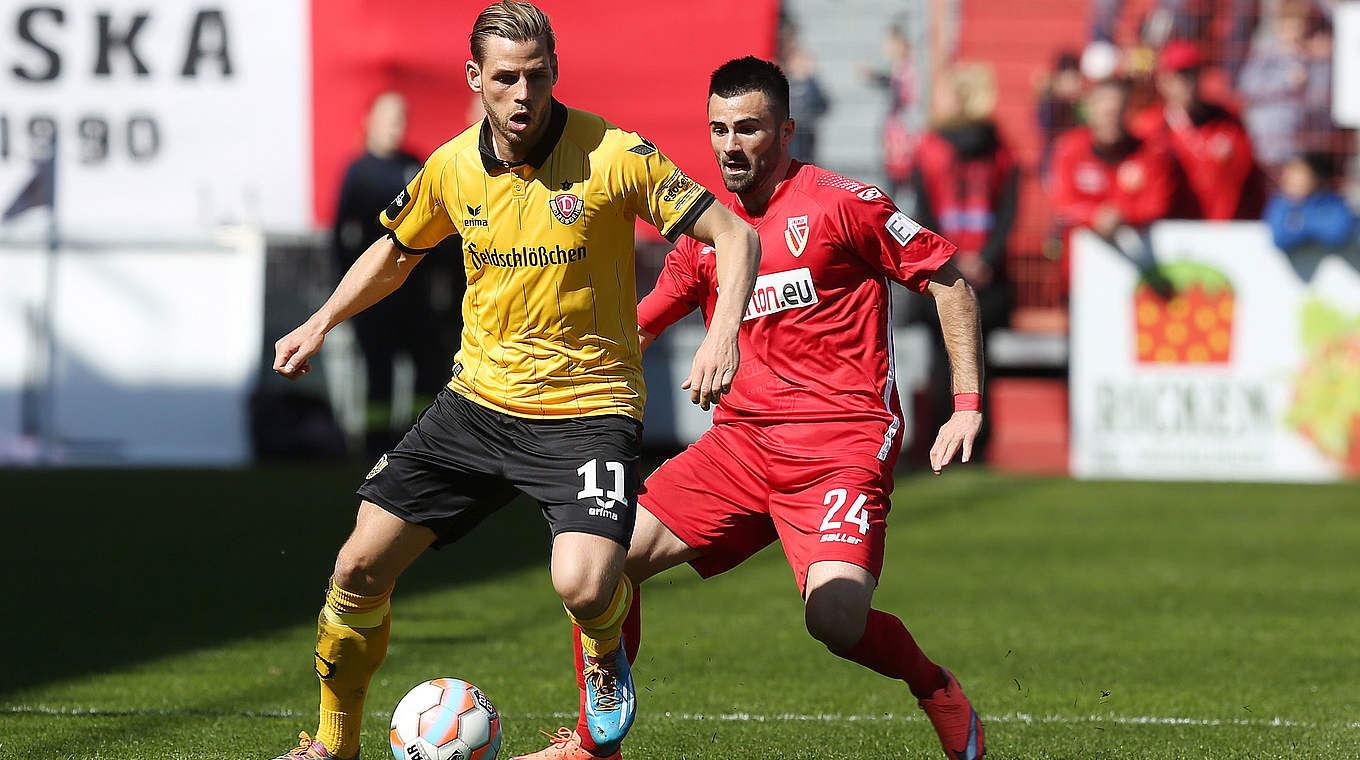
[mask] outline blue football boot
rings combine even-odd
[[[586,707],[587,725],[593,740],[605,754],[611,753],[625,737],[633,722],[636,711],[636,694],[630,669],[622,643],[616,650],[599,658],[585,656]]]

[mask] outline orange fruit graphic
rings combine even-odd
[[[1134,299],[1137,359],[1141,363],[1220,364],[1230,362],[1231,339],[1234,316],[1234,293],[1228,279],[1215,269],[1195,262],[1179,261],[1146,273],[1134,290]]]

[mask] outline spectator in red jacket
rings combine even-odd
[[[977,291],[984,331],[1007,323],[1009,289],[1005,275],[1006,245],[1016,217],[1019,172],[1014,158],[1000,137],[993,116],[997,98],[993,72],[985,64],[960,64],[941,72],[933,92],[931,129],[922,137],[913,161],[912,184],[915,197],[915,220],[945,236],[959,248],[953,261]]]
[[[1265,201],[1265,179],[1255,162],[1251,140],[1241,121],[1221,105],[1205,99],[1200,86],[1202,58],[1194,43],[1174,39],[1162,47],[1157,60],[1156,86],[1162,102],[1140,115],[1132,130],[1141,137],[1162,142],[1174,158],[1185,184],[1173,203],[1170,215],[1177,218],[1220,220],[1259,218]]]
[[[1055,148],[1050,181],[1056,213],[1064,227],[1086,226],[1107,239],[1113,239],[1115,232],[1123,225],[1142,226],[1166,216],[1176,187],[1173,161],[1158,141],[1142,139],[1130,134],[1127,128],[1128,85],[1124,80],[1110,79],[1094,85],[1086,97],[1087,125],[1071,129],[1060,138]]]

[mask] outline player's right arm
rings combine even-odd
[[[713,246],[717,273],[718,295],[705,338],[696,352],[689,377],[681,387],[690,391],[692,401],[706,411],[730,390],[739,365],[738,333],[753,290],[759,266],[761,252],[759,236],[754,229],[721,204],[713,203],[703,212],[687,232],[690,237]]]
[[[410,272],[426,253],[457,233],[452,221],[443,208],[440,192],[444,161],[442,149],[434,154],[420,172],[379,217],[379,221],[391,231],[387,236],[375,242],[354,262],[328,300],[303,324],[276,342],[273,369],[284,377],[295,379],[310,371],[309,359],[319,350],[328,332],[340,323],[381,300],[403,284]]]
[[[638,306],[638,326],[640,345],[643,350],[667,328],[702,304],[705,293],[704,279],[697,264],[699,246],[688,240],[682,240],[676,249],[667,254],[657,281],[651,292],[641,300]]]
[[[381,300],[399,287],[423,256],[410,254],[398,248],[391,237],[384,237],[375,242],[354,262],[328,300],[303,324],[276,342],[273,369],[284,377],[295,379],[310,371],[309,358],[319,350],[328,332],[338,324]]]
[[[713,195],[687,176],[649,142],[631,133],[617,133],[620,160],[614,162],[621,191],[639,217],[649,221],[667,240],[676,241],[682,233],[715,248],[719,294],[705,339],[696,352],[691,371],[682,388],[690,391],[692,401],[706,411],[729,390],[739,364],[738,331],[754,286],[760,255],[760,242],[755,230],[729,209],[715,202]]]

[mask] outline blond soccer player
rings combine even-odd
[[[686,234],[715,248],[722,294],[706,338],[697,350],[685,388],[705,410],[730,389],[739,363],[738,331],[760,259],[756,232],[671,163],[652,143],[591,113],[568,108],[551,97],[559,73],[549,18],[530,3],[505,1],[486,7],[474,24],[465,76],[485,107],[487,118],[440,147],[380,218],[390,232],[359,257],[326,303],[308,321],[276,343],[274,369],[290,379],[306,374],[329,329],[393,292],[424,255],[454,237],[460,244],[469,285],[462,306],[465,325],[451,380],[400,443],[377,462],[357,492],[362,498],[353,532],[340,550],[319,621],[315,663],[321,684],[320,731],[275,760],[358,757],[360,724],[368,683],[385,656],[390,626],[389,598],[399,574],[427,547],[453,543],[521,491],[538,500],[553,534],[550,574],[587,656],[589,731],[599,746],[617,746],[631,725],[637,704],[620,632],[633,587],[622,571],[636,515],[641,417],[645,399],[637,331],[633,230],[640,217],[672,241]]]

